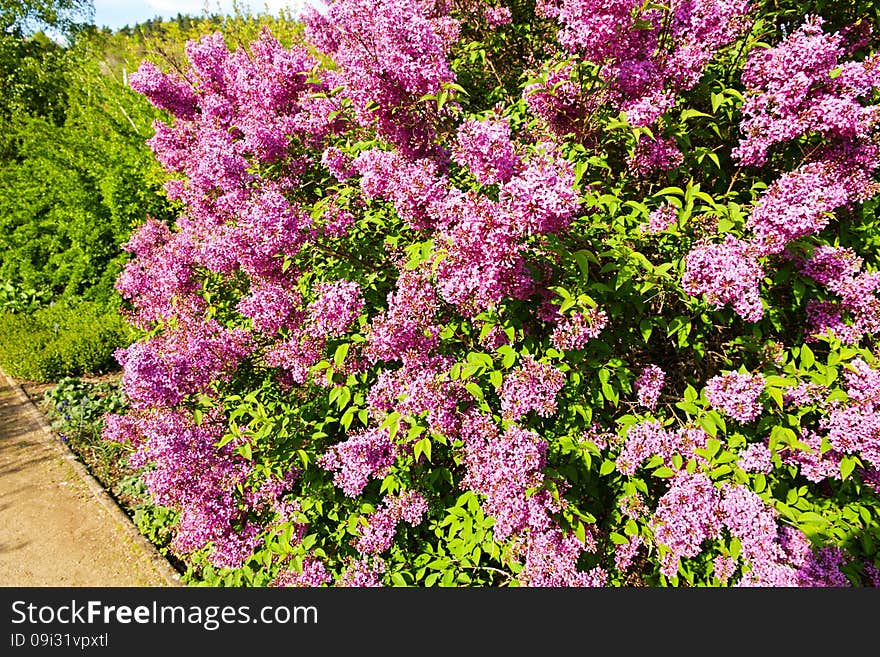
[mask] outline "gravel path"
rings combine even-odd
[[[16,383],[0,370],[0,586],[90,586],[94,587],[179,586],[179,575],[137,530],[129,519],[66,447],[53,436],[44,418]]]

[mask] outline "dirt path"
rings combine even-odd
[[[16,383],[0,371],[0,586],[93,586],[98,587],[137,586],[179,586],[179,575],[139,533],[129,519],[69,451],[53,437],[45,420]]]

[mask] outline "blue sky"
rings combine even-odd
[[[114,29],[144,21],[159,16],[164,18],[175,17],[178,13],[196,15],[200,15],[206,12],[211,13],[231,13],[235,0],[94,0],[95,11],[94,22],[99,27],[105,26]],[[262,13],[266,11],[273,13],[282,8],[295,11],[307,4],[307,0],[238,0],[238,6]]]

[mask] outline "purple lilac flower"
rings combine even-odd
[[[583,349],[589,340],[597,338],[607,323],[607,314],[597,308],[590,308],[559,320],[551,336],[551,344],[558,350],[576,350]]]
[[[556,397],[565,384],[565,375],[551,365],[538,362],[531,355],[523,356],[520,366],[507,375],[499,390],[502,410],[505,416],[513,420],[520,419],[531,410],[544,417],[550,417],[556,413],[557,407]]]
[[[427,511],[427,502],[421,494],[410,491],[391,498],[386,498],[382,506],[370,517],[367,525],[359,527],[360,536],[357,543],[357,550],[363,554],[377,554],[390,548],[396,533],[396,526],[402,519],[414,527],[421,522],[422,518]]]
[[[747,472],[769,474],[773,469],[772,454],[768,447],[765,443],[751,443],[739,453],[740,458],[737,463],[740,468]]]
[[[330,583],[332,578],[326,570],[323,562],[317,558],[311,557],[307,557],[303,559],[301,572],[291,568],[282,571],[271,581],[270,586],[277,587],[318,587]]]
[[[334,473],[334,484],[350,497],[355,497],[361,493],[371,477],[381,477],[393,463],[396,455],[396,448],[390,439],[388,429],[364,429],[350,436],[346,441],[334,445],[324,454],[318,458],[318,464],[326,470]]]
[[[652,410],[655,409],[663,387],[665,379],[665,373],[658,365],[648,365],[642,371],[634,384],[637,393],[638,403]]]
[[[760,320],[763,314],[759,288],[764,276],[764,270],[758,259],[758,250],[753,243],[737,239],[728,233],[723,243],[701,243],[686,256],[686,268],[682,278],[682,286],[685,292],[693,296],[704,295],[705,299],[717,309],[729,303],[739,315],[748,321],[754,322]]]
[[[758,399],[763,390],[765,381],[762,375],[758,374],[753,375],[732,371],[711,378],[706,384],[705,390],[707,399],[713,407],[722,411],[731,417],[743,423],[754,421],[761,413],[764,408]]]

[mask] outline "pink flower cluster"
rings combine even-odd
[[[564,532],[552,521],[552,515],[562,510],[545,489],[529,494],[543,482],[542,469],[546,462],[547,443],[535,433],[513,426],[501,433],[490,417],[472,410],[467,415],[461,432],[464,440],[463,460],[466,472],[461,485],[484,497],[483,511],[495,519],[493,530],[495,539],[500,542],[511,540],[513,553],[523,566],[518,581],[527,586],[603,586],[608,575],[600,568],[585,572],[578,569],[577,563],[582,551],[596,552],[596,541],[587,527],[584,542]]]
[[[502,411],[505,417],[512,420],[518,420],[532,410],[544,417],[550,417],[556,413],[557,407],[556,397],[565,384],[565,375],[551,365],[539,362],[529,355],[522,358],[521,365],[506,376],[499,390]]]
[[[189,322],[167,330],[159,335],[117,351],[115,356],[124,369],[122,386],[133,407],[143,408],[176,406],[187,395],[205,392],[214,381],[228,378],[238,364],[252,350],[249,333],[239,329],[224,329],[215,320]]]
[[[739,454],[738,466],[746,472],[769,474],[773,469],[772,454],[768,447],[765,443],[751,443],[744,449]]]
[[[666,8],[656,4],[646,5],[635,0],[542,0],[535,5],[537,12],[556,19],[562,27],[556,38],[565,50],[600,67],[602,77],[609,83],[599,92],[602,102],[611,102],[617,109],[626,113],[629,123],[634,126],[655,126],[662,115],[674,107],[677,93],[692,88],[699,80],[705,67],[719,49],[737,38],[747,26],[746,16],[750,7],[750,0],[672,0]],[[629,163],[634,175],[642,176],[676,167],[683,159],[673,140],[642,137]],[[566,115],[564,103],[560,108],[556,97],[540,90],[541,94],[530,103],[539,115],[545,115],[564,125]],[[567,92],[568,98],[577,97],[577,93]]]
[[[325,15],[313,9],[304,14],[307,39],[336,62],[335,85],[343,87],[345,96],[353,101],[359,123],[374,126],[379,133],[407,154],[426,152],[435,132],[427,111],[429,102],[420,100],[423,96],[439,93],[444,83],[453,82],[454,76],[447,61],[447,52],[458,36],[458,22],[444,12],[434,11],[443,7],[432,0],[389,0],[380,4],[367,0],[344,0],[330,3]]]
[[[717,306],[730,302],[740,315],[753,322],[762,317],[757,300],[762,268],[756,258],[782,252],[792,240],[822,232],[834,210],[871,198],[879,189],[872,176],[880,165],[874,134],[880,122],[880,106],[861,105],[880,85],[876,55],[863,62],[841,60],[850,53],[843,33],[824,34],[820,18],[813,17],[774,48],[752,50],[741,78],[747,87],[742,128],[744,137],[732,155],[745,165],[763,166],[772,147],[808,136],[820,136],[824,142],[813,148],[803,164],[774,181],[756,203],[746,225],[754,232],[754,237],[744,242],[727,237],[728,248],[715,254],[726,258],[726,266],[738,274],[729,276],[715,274],[707,280],[699,280],[698,267],[707,263],[705,247],[700,247],[688,256],[688,267],[683,284],[689,294],[706,293]],[[846,336],[844,340],[857,341],[870,327],[846,329],[840,316],[843,309],[833,304],[812,303],[808,311],[812,322],[822,331],[829,328]],[[874,299],[873,281],[864,279],[855,293]]]
[[[550,71],[545,71],[540,81],[529,84],[522,90],[527,107],[535,116],[540,117],[551,133],[559,138],[572,133],[579,133],[583,122],[599,105],[598,99],[587,96],[576,80],[574,66],[568,62],[550,67]]]
[[[870,466],[880,469],[880,373],[858,358],[852,364],[854,369],[845,373],[846,390],[851,402],[843,406],[831,408],[821,424],[831,448],[840,454],[858,454]]]
[[[597,338],[607,324],[607,314],[597,308],[591,308],[584,311],[580,311],[568,316],[559,318],[551,336],[551,343],[557,350],[576,350],[583,349],[590,340]]]
[[[510,129],[506,119],[481,121],[468,120],[459,125],[456,149],[453,154],[456,161],[469,169],[480,184],[487,185],[506,182],[516,171],[521,161],[514,151],[510,136]]]
[[[838,301],[823,301],[811,300],[807,306],[807,314],[814,335],[823,334],[830,330],[835,337],[847,344],[857,344],[866,335],[872,335],[880,330],[880,274],[861,270],[863,260],[850,249],[825,246],[818,248],[802,267],[802,272],[815,280],[840,297]]]
[[[760,245],[762,255],[781,252],[789,242],[801,237],[819,233],[828,223],[830,215],[835,209],[870,198],[879,189],[869,174],[877,168],[878,149],[872,144],[857,146],[848,144],[837,148],[822,150],[815,155],[815,159],[784,175],[772,183],[756,204],[747,222],[747,226],[754,231],[756,244]]]
[[[516,427],[509,427],[502,435],[490,418],[481,414],[472,413],[465,420],[463,426],[465,476],[461,485],[485,497],[484,511],[495,519],[494,533],[496,540],[503,541],[527,527],[531,513],[531,507],[538,503],[537,496],[527,497],[526,491],[539,485],[543,478],[541,471],[546,461],[547,443],[533,432]]]
[[[367,526],[359,526],[359,536],[356,548],[363,554],[377,554],[385,551],[390,548],[395,536],[398,524],[402,519],[414,526],[418,525],[427,511],[427,503],[424,497],[418,493],[410,491],[393,497],[387,498],[379,509],[370,516]]]
[[[303,559],[301,571],[291,568],[280,572],[271,582],[269,586],[278,587],[304,587],[313,588],[328,584],[333,580],[330,575],[326,570],[324,564],[321,560],[313,557],[307,557]]]
[[[307,308],[308,331],[315,337],[339,337],[347,331],[360,314],[365,304],[358,283],[351,281],[342,280],[331,283],[321,283],[316,288],[317,297]]]
[[[452,359],[437,356],[420,360],[415,358],[407,360],[402,367],[396,370],[386,370],[379,374],[367,397],[367,402],[373,417],[380,419],[388,413],[395,411],[405,416],[419,416],[425,413],[430,431],[450,437],[457,436],[460,428],[461,417],[457,407],[468,397],[461,380],[450,380],[446,374],[453,364]]]
[[[743,423],[752,422],[763,412],[763,407],[758,399],[764,388],[765,380],[761,374],[752,375],[735,371],[731,371],[711,378],[706,384],[705,391],[707,399],[714,408],[721,410],[729,416]]]
[[[382,575],[386,570],[387,566],[381,558],[376,557],[366,558],[351,561],[336,583],[336,586],[354,588],[377,588],[383,586],[382,579]]]
[[[702,243],[689,253],[686,258],[686,268],[682,278],[682,286],[685,292],[693,296],[704,295],[706,301],[718,309],[726,304],[730,303],[738,314],[748,321],[757,321],[764,315],[760,295],[760,284],[764,277],[764,270],[758,259],[759,251],[752,243],[738,239],[728,233],[722,243]]]
[[[790,527],[778,525],[776,512],[762,501],[758,495],[744,486],[725,483],[718,488],[704,475],[680,471],[670,482],[669,489],[661,498],[651,522],[656,543],[664,548],[661,558],[663,574],[668,577],[676,576],[681,558],[698,556],[709,541],[721,539],[725,531],[739,540],[742,548],[738,558],[744,573],[737,586],[844,586],[848,583],[840,568],[844,564],[843,553],[837,548],[811,549],[809,539],[802,533]],[[720,564],[719,579],[728,580],[733,574],[735,565],[729,562]]]
[[[411,159],[396,152],[376,149],[371,149],[361,153],[354,161],[353,167],[361,176],[360,186],[365,199],[380,199],[392,201],[399,217],[415,230],[427,230],[433,228],[439,211],[447,196],[447,180],[440,173],[436,161],[427,158]]]
[[[676,453],[686,461],[696,456],[696,450],[705,448],[709,436],[702,429],[693,427],[681,427],[674,431],[667,431],[658,420],[647,420],[628,427],[625,441],[616,459],[617,470],[623,474],[633,475],[646,459],[656,455],[661,457],[666,466],[676,469],[672,458]]]
[[[365,356],[372,362],[406,360],[411,356],[419,358],[434,352],[440,327],[434,323],[434,317],[437,312],[438,302],[436,293],[425,273],[419,270],[409,270],[403,269],[400,273],[395,289],[388,294],[388,309],[380,312],[371,319],[367,334],[368,340]]]
[[[388,429],[374,428],[363,430],[352,435],[342,442],[334,445],[318,459],[319,466],[334,474],[334,484],[350,497],[355,497],[361,493],[371,478],[382,477],[394,462],[397,452],[395,444],[391,441]]]
[[[665,382],[665,373],[658,365],[648,365],[642,371],[634,383],[635,388],[639,404],[653,410],[655,409]]]
[[[198,426],[182,412],[163,409],[139,412],[123,416],[109,416],[106,421],[105,439],[132,445],[135,449],[130,460],[133,467],[153,466],[142,477],[155,503],[179,510],[180,517],[171,546],[177,554],[182,555],[207,547],[209,559],[217,567],[240,567],[260,541],[260,526],[248,520],[246,507],[234,492],[239,487],[245,487],[251,470],[251,464],[233,452],[232,443],[219,450],[213,446],[223,435],[225,427],[213,413]]]
[[[666,203],[661,206],[653,210],[649,214],[649,220],[644,227],[644,231],[650,234],[655,234],[660,233],[670,228],[676,222],[678,215],[678,211],[676,207],[668,203]]]
[[[660,137],[655,139],[641,134],[632,153],[627,160],[627,166],[633,175],[640,178],[645,178],[655,174],[668,171],[681,165],[683,161],[683,156],[674,139]],[[664,215],[657,215],[658,219],[653,219],[649,226],[655,226],[654,230],[648,232],[659,232],[666,229],[672,220],[668,212]],[[635,108],[631,108],[629,112],[631,121],[644,122],[634,112]],[[665,220],[666,224],[663,228],[657,228]]]
[[[746,119],[742,125],[744,137],[733,154],[745,165],[763,166],[771,146],[814,132],[835,140],[856,140],[870,136],[880,117],[880,108],[873,106],[864,107],[858,100],[870,97],[873,89],[880,87],[880,74],[876,57],[863,62],[841,61],[850,51],[845,37],[842,33],[827,34],[822,31],[822,18],[813,16],[775,48],[753,50],[742,73],[742,81],[747,87],[746,101],[742,111]]]

